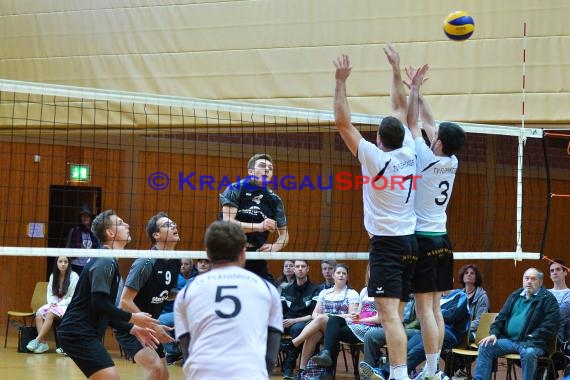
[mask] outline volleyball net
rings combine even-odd
[[[246,177],[248,158],[257,153],[267,153],[273,156],[274,177],[269,185],[284,201],[290,239],[285,252],[256,254],[261,258],[282,260],[286,258],[357,260],[368,260],[368,237],[363,227],[362,180],[359,162],[348,151],[335,128],[332,110],[315,110],[92,89],[2,80],[0,84],[0,219],[0,255],[90,256],[89,250],[64,248],[68,230],[79,222],[79,210],[86,202],[95,213],[112,208],[129,224],[133,240],[126,250],[111,252],[114,257],[165,256],[148,250],[150,243],[145,234],[146,221],[159,211],[166,211],[178,225],[181,241],[170,257],[205,257],[202,240],[206,228],[220,213],[219,195],[228,185]],[[539,258],[547,230],[548,192],[544,169],[546,162],[542,129],[460,123],[467,133],[467,142],[457,156],[460,163],[448,212],[448,230],[458,259],[508,259]],[[374,141],[381,115],[352,114],[352,121],[368,140]]]

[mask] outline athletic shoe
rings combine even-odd
[[[55,349],[56,353],[64,356],[68,356],[67,355],[63,349],[59,347]]]
[[[369,380],[373,379],[380,380],[385,380],[381,373],[379,369],[374,368],[367,363],[363,361],[362,360],[359,364],[359,372],[361,376],[362,380]]]
[[[450,380],[450,379],[443,371],[439,370],[432,378],[432,379],[437,380]]]
[[[413,379],[416,380],[450,380],[450,379],[444,372],[440,371],[439,371],[434,374],[435,375],[430,377],[428,374],[423,371],[422,371]]]
[[[313,361],[318,365],[322,367],[328,367],[332,366],[333,362],[333,361],[328,350],[327,349],[323,349],[320,354],[312,357]]]
[[[43,353],[49,350],[49,347],[47,343],[42,343],[40,342],[37,347],[33,352],[37,354]]]
[[[34,352],[37,347],[38,347],[39,343],[38,339],[37,338],[32,340],[27,344],[26,349],[29,351]]]

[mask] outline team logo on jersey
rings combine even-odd
[[[151,303],[156,304],[161,304],[166,300],[168,299],[169,291],[167,290],[163,290],[158,297],[156,296],[152,297]]]

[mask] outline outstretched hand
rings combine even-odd
[[[414,71],[412,76],[411,77],[410,87],[412,86],[416,86],[419,88],[425,81],[426,80],[425,75],[426,75],[428,70],[429,70],[429,66],[426,64]]]
[[[341,81],[346,81],[350,74],[352,69],[348,55],[344,54],[340,55],[342,56],[337,57],[337,58],[334,62],[334,64],[336,68],[335,79]]]
[[[417,69],[416,69],[411,66],[407,66],[405,69],[407,80],[403,80],[404,85],[409,89],[411,88],[411,83],[412,79],[416,73],[417,71]],[[430,78],[424,77],[423,81],[422,81],[421,85],[422,85]]]
[[[153,330],[151,329],[144,328],[134,325],[130,332],[133,335],[137,338],[143,347],[150,347],[154,349],[158,347],[159,342],[157,338],[153,334]]]
[[[152,318],[152,317],[149,313],[141,312],[135,312],[137,313],[132,313],[131,318],[129,322],[130,322],[138,326],[145,328],[153,329],[154,327],[158,325],[158,320]]]
[[[385,54],[391,66],[395,68],[398,68],[400,64],[400,58],[399,54],[392,43],[388,43],[386,47],[383,48]]]
[[[154,328],[154,332],[153,334],[160,343],[171,343],[175,341],[175,339],[167,332],[175,330],[174,329],[174,328],[163,325],[159,325]]]

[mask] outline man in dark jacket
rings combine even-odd
[[[517,353],[521,355],[522,380],[533,380],[537,366],[537,358],[548,354],[549,343],[554,339],[559,327],[560,317],[558,304],[555,297],[548,291],[542,287],[544,274],[535,268],[528,268],[523,275],[523,288],[517,290],[510,295],[491,327],[489,336],[480,341],[474,380],[489,380],[491,376],[493,359],[509,353]]]
[[[310,282],[308,277],[309,267],[308,263],[304,260],[295,260],[295,276],[296,280],[291,284],[283,289],[281,296],[283,312],[283,325],[285,333],[294,338],[299,335],[311,318],[313,310],[316,305],[316,300],[319,293],[319,286]],[[294,378],[293,371],[296,361],[298,355],[302,346],[295,349],[289,350],[283,364],[284,379],[290,379]]]

